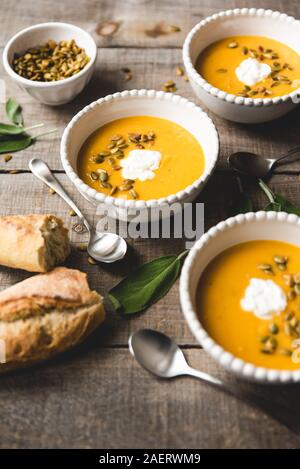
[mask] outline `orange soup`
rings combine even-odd
[[[270,38],[257,36],[235,36],[222,39],[208,46],[199,56],[196,63],[196,69],[208,83],[226,92],[244,97],[261,98],[280,96],[290,93],[300,87],[300,57],[298,53],[286,45]]]
[[[197,310],[202,324],[212,338],[227,351],[244,360],[258,366],[277,369],[300,369],[300,358],[298,339],[300,339],[300,250],[298,246],[276,241],[252,241],[236,245],[224,251],[211,261],[205,270],[200,279],[197,291]]]
[[[120,119],[110,122],[97,130],[87,138],[80,151],[78,159],[78,173],[85,183],[100,192],[120,198],[149,200],[168,196],[184,189],[203,174],[205,166],[204,154],[200,144],[193,135],[179,125],[168,120],[150,116],[135,116]]]

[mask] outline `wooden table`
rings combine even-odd
[[[143,327],[155,328],[172,336],[183,348],[191,364],[221,377],[226,375],[201,348],[188,329],[180,310],[177,283],[166,297],[146,312],[129,320],[109,311],[105,325],[78,349],[52,362],[26,372],[2,376],[0,384],[0,447],[109,448],[289,448],[300,447],[300,439],[265,415],[192,379],[179,379],[170,383],[155,379],[137,365],[128,352],[127,341],[131,332]],[[32,176],[28,169],[28,162],[34,156],[44,158],[90,220],[94,220],[94,208],[80,196],[62,170],[59,153],[59,144],[63,129],[73,115],[92,100],[119,90],[138,88],[160,89],[165,80],[174,79],[178,87],[178,93],[194,100],[189,84],[175,75],[175,67],[181,64],[181,47],[185,36],[192,26],[204,17],[222,9],[248,5],[247,0],[154,0],[141,3],[105,0],[84,0],[75,4],[74,0],[22,0],[2,0],[0,39],[1,49],[12,34],[34,23],[55,20],[77,24],[93,34],[99,47],[97,67],[91,82],[81,95],[68,105],[52,108],[39,104],[18,88],[5,76],[1,65],[1,77],[7,85],[7,97],[13,96],[23,105],[26,123],[30,125],[41,122],[59,129],[55,136],[46,137],[25,151],[17,154],[7,164],[1,156],[0,168],[1,214],[53,213],[63,218],[71,230],[76,219],[70,217],[68,207]],[[221,153],[216,172],[199,199],[205,202],[206,229],[226,217],[235,185],[235,178],[226,166],[226,158],[233,151],[250,149],[266,156],[278,156],[289,148],[300,144],[299,121],[299,109],[275,123],[249,126],[231,123],[211,115],[220,133]],[[75,250],[66,265],[88,272],[91,286],[103,294],[136,264],[161,255],[177,253],[181,248],[181,241],[155,240],[139,240],[130,243],[133,262],[114,266],[88,265],[86,254]],[[300,162],[276,169],[271,181],[272,187],[300,205],[299,178]],[[252,0],[251,6],[270,8],[300,17],[300,3],[294,0]],[[297,404],[297,397],[300,387],[258,388],[262,393]],[[1,289],[27,277],[28,273],[0,268]],[[266,202],[265,196],[255,185],[245,181],[246,187],[254,200],[255,208],[262,208]],[[105,22],[116,22],[116,33],[105,37]],[[130,67],[133,75],[132,81],[125,82],[121,67]],[[84,241],[84,236],[71,231],[73,244]],[[168,32],[168,25],[180,25],[181,32]],[[4,120],[4,109],[2,105],[0,118]],[[16,175],[8,172],[14,169],[19,171]]]

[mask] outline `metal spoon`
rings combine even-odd
[[[173,340],[164,334],[150,329],[141,329],[132,335],[129,339],[129,350],[141,366],[160,378],[172,378],[185,375],[197,378],[250,404],[253,405],[266,412],[295,432],[300,434],[300,415],[295,412],[295,409],[291,410],[278,403],[273,402],[268,399],[248,391],[242,389],[231,383],[224,382],[217,378],[204,372],[191,368],[188,364],[181,350]]]
[[[29,166],[31,172],[53,190],[72,208],[86,228],[89,235],[89,240],[87,250],[90,256],[96,260],[101,262],[110,263],[120,260],[125,256],[127,249],[127,242],[121,237],[114,233],[105,233],[96,231],[88,222],[81,212],[65,191],[48,166],[43,160],[34,158],[30,161]]]
[[[229,156],[228,161],[229,165],[234,169],[243,174],[254,177],[259,178],[266,176],[277,163],[285,158],[296,155],[300,153],[300,146],[290,150],[284,155],[277,159],[265,158],[256,154],[249,152],[238,152],[234,153]]]

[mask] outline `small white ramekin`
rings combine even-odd
[[[5,47],[3,54],[3,62],[5,70],[12,80],[16,82],[20,87],[28,92],[32,97],[45,104],[54,106],[63,104],[70,101],[81,92],[90,79],[94,70],[97,56],[97,47],[95,42],[91,35],[82,29],[72,24],[57,22],[36,24],[21,31],[11,38]],[[88,64],[77,74],[66,79],[53,82],[44,82],[32,81],[18,75],[12,68],[12,63],[15,53],[22,53],[26,50],[46,43],[50,39],[57,41],[74,39],[79,47],[84,48],[86,53],[90,58]]]
[[[268,37],[286,44],[300,54],[300,21],[292,17],[277,11],[251,8],[236,9],[223,11],[206,18],[200,22],[190,31],[185,40],[183,48],[183,61],[191,85],[196,95],[210,110],[226,119],[242,123],[257,123],[270,121],[279,117],[294,109],[300,100],[300,90],[295,90],[289,94],[283,96],[271,98],[246,98],[227,93],[211,85],[197,72],[194,66],[198,56],[208,45],[222,38],[239,35],[255,35]]]
[[[195,199],[204,186],[211,174],[216,164],[219,152],[219,142],[217,130],[209,117],[200,108],[190,101],[177,95],[153,90],[130,90],[116,93],[97,100],[84,108],[70,121],[63,134],[61,144],[61,160],[67,175],[81,193],[96,206],[104,204],[112,217],[130,221],[131,216],[135,216],[136,210],[149,212],[146,216],[155,210],[170,204],[190,202]],[[203,149],[205,157],[205,171],[195,182],[179,192],[160,199],[145,200],[127,200],[106,195],[86,185],[79,177],[77,173],[77,160],[80,148],[89,135],[98,128],[111,121],[121,118],[141,115],[148,115],[167,119],[180,125],[192,134],[199,142]]]
[[[180,280],[180,295],[181,307],[185,318],[193,334],[206,351],[222,366],[239,377],[248,380],[268,384],[294,383],[300,381],[300,370],[282,370],[270,369],[256,366],[237,357],[223,348],[212,339],[203,327],[196,311],[196,292],[199,280],[206,266],[220,253],[230,247],[239,243],[255,240],[277,240],[300,246],[300,218],[295,215],[282,212],[261,212],[243,214],[230,218],[214,226],[195,243],[184,263]]]

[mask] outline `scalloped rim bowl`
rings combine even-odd
[[[4,49],[3,56],[3,62],[4,68],[9,77],[30,94],[34,98],[43,103],[49,105],[57,106],[68,102],[81,92],[90,79],[95,67],[97,56],[97,47],[95,42],[91,35],[81,28],[72,24],[60,22],[48,22],[34,25],[20,31],[9,40]],[[46,43],[50,39],[57,41],[74,39],[79,46],[84,48],[91,61],[78,73],[63,80],[51,82],[40,82],[27,79],[17,74],[12,67],[12,61],[15,53],[19,53],[36,46]]]
[[[254,240],[276,240],[286,242],[300,246],[300,218],[295,215],[279,212],[269,212],[262,211],[254,213],[249,213],[229,218],[213,227],[197,241],[191,250],[183,266],[180,281],[180,295],[181,307],[185,318],[193,334],[206,351],[223,367],[241,378],[248,380],[266,384],[273,384],[294,383],[300,381],[300,370],[278,370],[256,366],[237,357],[225,350],[210,337],[202,326],[196,311],[195,301],[197,286],[202,273],[211,260],[221,252],[238,243]]]
[[[300,21],[292,17],[277,11],[251,8],[243,8],[223,11],[206,18],[200,22],[190,31],[185,40],[183,48],[183,61],[191,85],[198,98],[212,111],[226,119],[242,123],[257,123],[269,121],[277,118],[294,109],[299,101],[299,89],[286,95],[272,98],[246,98],[227,93],[209,84],[197,71],[194,66],[198,56],[208,45],[222,38],[238,35],[259,35],[272,38],[287,45],[300,54]]]
[[[129,210],[157,208],[166,204],[190,202],[197,196],[210,176],[216,164],[219,152],[219,140],[217,131],[212,121],[202,109],[181,96],[152,90],[133,90],[115,93],[100,99],[87,106],[76,115],[72,119],[64,131],[61,142],[61,160],[67,175],[81,193],[91,202],[97,205],[102,203],[112,210],[116,218],[126,219]],[[201,177],[196,179],[193,184],[178,192],[167,197],[145,201],[141,200],[127,200],[106,195],[90,187],[81,180],[77,173],[77,159],[80,148],[91,133],[108,122],[121,118],[135,115],[149,115],[164,118],[179,124],[192,134],[200,143],[204,152],[205,160],[205,170]]]

